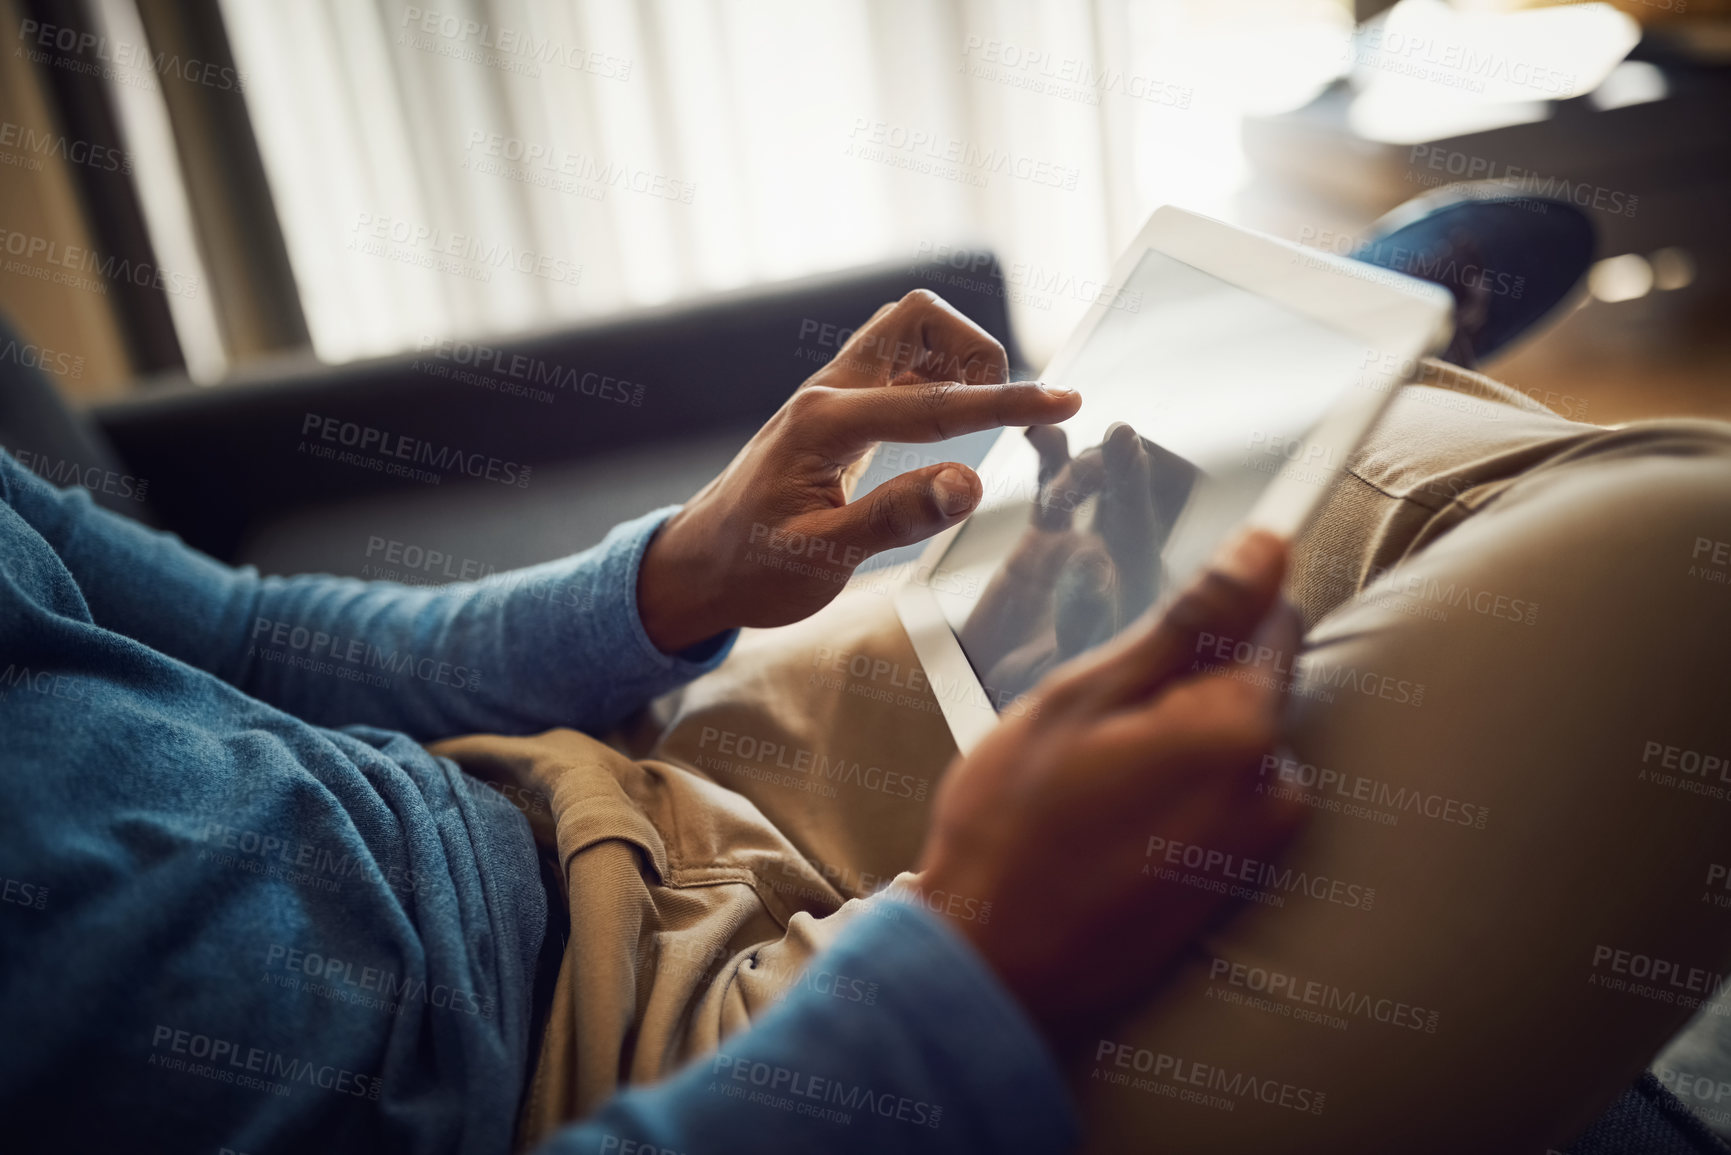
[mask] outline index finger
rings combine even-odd
[[[972,384],[998,384],[1008,381],[1007,357],[1002,344],[987,331],[929,289],[912,290],[893,305],[880,310],[849,340],[854,358],[869,357],[881,365],[883,383],[896,385],[945,381],[959,381]]]
[[[821,413],[831,436],[841,443],[837,449],[852,450],[875,441],[922,443],[946,440],[967,433],[1002,427],[1051,424],[1065,420],[1080,408],[1081,398],[1074,390],[1031,382],[973,385],[949,381],[932,384],[872,387],[829,392]]]

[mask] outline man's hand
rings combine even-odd
[[[1284,544],[1264,532],[1245,535],[1151,623],[1055,669],[1033,692],[1041,708],[1003,721],[972,754],[949,770],[937,798],[919,885],[933,910],[991,908],[990,922],[957,919],[954,926],[978,948],[1061,1054],[1153,990],[1159,977],[1228,901],[1213,890],[1160,879],[1161,857],[1148,853],[1153,838],[1243,860],[1271,857],[1297,828],[1303,807],[1252,793],[1261,759],[1275,742],[1283,693],[1266,679],[1211,667],[1198,657],[1221,652],[1216,639],[1261,640],[1273,651],[1292,652],[1297,630],[1289,611],[1275,611],[1286,555]]]
[[[722,472],[663,526],[646,553],[638,578],[638,603],[645,631],[662,652],[678,652],[730,628],[776,626],[803,619],[832,600],[862,561],[883,550],[916,542],[953,525],[973,510],[982,494],[978,476],[960,463],[942,463],[901,474],[853,504],[849,492],[879,441],[931,442],[990,428],[1060,422],[1077,412],[1081,399],[1071,390],[1052,390],[1035,383],[1008,383],[1005,350],[991,336],[929,291],[917,290],[878,311],[821,370],[804,383]]]

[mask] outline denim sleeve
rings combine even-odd
[[[1032,1155],[1070,1150],[1079,1134],[1071,1099],[1053,1059],[1024,1013],[970,946],[936,916],[909,902],[881,896],[807,970],[808,979],[759,1022],[661,1084],[619,1093],[584,1123],[566,1129],[539,1149],[538,1155],[721,1155],[819,1151],[835,1155],[930,1152]]]
[[[399,730],[423,741],[466,732],[528,733],[558,725],[601,731],[650,699],[719,664],[735,637],[729,632],[675,657],[660,653],[642,629],[635,595],[638,569],[649,541],[673,510],[659,510],[616,527],[603,542],[575,556],[473,582],[426,588],[324,576],[262,578],[254,569],[226,567],[169,536],[94,506],[84,490],[57,490],[0,452],[0,482],[9,504],[49,543],[72,574],[96,623],[221,678],[257,698],[317,725],[365,724]]]

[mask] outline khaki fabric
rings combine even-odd
[[[1651,422],[1607,431],[1512,409],[1487,416],[1445,404],[1439,390],[1482,391],[1483,379],[1444,372],[1407,394],[1356,462],[1296,560],[1294,587],[1310,628],[1292,697],[1289,758],[1269,768],[1268,788],[1305,790],[1315,815],[1286,860],[1301,881],[1207,937],[1172,982],[1072,1074],[1095,1152],[1159,1145],[1188,1152],[1539,1152],[1563,1146],[1637,1076],[1731,969],[1731,923],[1706,892],[1731,843],[1731,778],[1708,761],[1731,753],[1731,667],[1715,640],[1731,637],[1731,591],[1704,558],[1731,533],[1731,431],[1713,423]]]
[[[1731,772],[1716,798],[1702,759],[1731,754],[1731,666],[1713,640],[1731,637],[1731,594],[1710,543],[1731,542],[1731,430],[1710,422],[1661,422],[1610,430],[1568,421],[1490,380],[1432,362],[1353,459],[1296,555],[1288,592],[1309,627],[1304,651],[1277,672],[1292,681],[1290,748],[1264,768],[1267,789],[1302,791],[1316,814],[1284,862],[1248,872],[1265,893],[1197,946],[1173,977],[1072,1072],[1091,1151],[1539,1151],[1559,1145],[1602,1110],[1690,1015],[1691,991],[1731,965],[1731,915],[1703,901],[1704,882],[1731,845]],[[482,778],[550,800],[536,830],[567,890],[571,932],[520,1138],[527,1145],[624,1084],[658,1077],[738,1029],[794,983],[846,980],[801,968],[880,887],[915,864],[934,791],[954,747],[887,597],[894,575],[866,577],[807,623],[744,635],[723,667],[662,702],[641,730],[608,746],[564,730],[526,739],[473,736],[434,747]],[[1220,878],[1162,845],[1148,860],[1180,885],[1222,885]],[[1655,961],[1676,974],[1651,982]]]
[[[518,1146],[530,1148],[565,1122],[584,1116],[624,1084],[649,1081],[706,1052],[798,982],[838,985],[846,997],[871,997],[848,976],[808,971],[806,965],[864,902],[912,863],[921,844],[931,792],[954,751],[937,704],[929,698],[884,588],[855,593],[796,627],[745,633],[722,668],[676,696],[674,721],[641,759],[568,729],[528,737],[468,736],[430,747],[519,803],[565,892],[570,927],[551,1012],[523,1111]],[[846,683],[875,693],[836,689],[834,665],[868,654],[879,676]],[[886,700],[875,691],[912,678],[915,686],[888,690],[903,701]]]

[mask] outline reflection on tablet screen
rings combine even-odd
[[[1198,567],[1298,452],[1307,432],[1356,379],[1371,355],[1364,343],[1159,252],[1149,251],[1060,380],[1083,393],[1083,410],[1063,425],[1007,435],[983,465],[988,492],[928,580],[934,595],[991,700],[1001,704],[1028,690],[1050,666],[1107,640]],[[1341,463],[1329,459],[1294,462],[1320,486],[1332,481]]]

